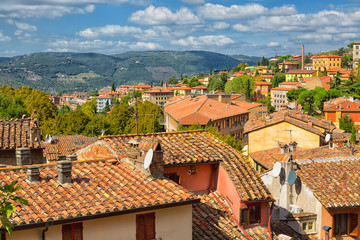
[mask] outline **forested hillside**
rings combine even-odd
[[[151,52],[129,52],[110,56],[106,55],[91,53],[39,53],[31,54],[9,58],[0,58],[0,85],[7,84],[17,88],[24,85],[29,86],[50,93],[64,93],[76,91],[94,91],[114,83],[116,86],[122,84],[130,84],[142,82],[152,82],[156,84],[167,80],[174,75],[179,78],[181,74],[184,76],[191,76],[201,72],[207,73],[211,70],[232,68],[241,62],[237,59],[221,54],[211,52],[199,51],[155,51]]]

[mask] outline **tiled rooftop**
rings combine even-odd
[[[293,110],[283,110],[266,116],[263,118],[256,117],[258,118],[250,119],[245,125],[245,133],[253,131],[269,126],[282,122],[287,122],[306,130],[314,133],[321,136],[324,136],[324,130],[330,131],[336,128],[328,122],[324,120],[313,117],[306,114],[301,114],[301,112]],[[319,127],[323,129],[323,131],[318,128]]]
[[[45,148],[43,153],[45,158],[49,161],[54,161],[58,160],[59,156],[64,156],[73,154],[76,151],[96,141],[97,139],[98,138],[79,135],[73,135],[63,136],[59,135],[57,136],[51,136],[51,139],[50,139],[42,144]]]
[[[2,170],[0,174],[2,181],[9,183],[17,179],[21,188],[17,193],[21,197],[29,201],[29,205],[17,206],[17,212],[11,220],[14,226],[26,224],[37,223],[51,222],[59,220],[71,220],[80,217],[111,213],[114,214],[121,214],[125,211],[132,210],[144,211],[149,207],[159,207],[165,204],[185,203],[189,204],[197,202],[197,197],[190,192],[170,180],[165,179],[155,179],[145,175],[131,165],[125,162],[121,163],[115,161],[115,163],[103,161],[82,162],[78,161],[73,162],[72,173],[72,183],[63,186],[57,182],[57,174],[56,165],[52,164],[46,164],[40,170],[40,182],[27,183],[26,178],[26,168],[12,168],[16,170]]]
[[[271,229],[274,235],[275,234],[277,236],[282,235],[280,234],[285,235],[291,237],[292,240],[321,240],[315,234],[309,235],[302,235],[294,231],[286,222],[282,221],[272,221],[271,224]]]
[[[355,99],[346,97],[338,97],[340,98],[333,99],[324,103],[324,111],[337,111],[341,110],[346,111],[360,111],[360,100]]]
[[[359,157],[353,158],[352,156],[341,160],[332,158],[328,159],[309,161],[300,164],[300,169],[297,173],[303,183],[312,191],[314,195],[323,206],[327,208],[360,207],[360,162]]]
[[[203,195],[201,198],[201,202],[194,205],[193,208],[193,239],[196,240],[212,239],[215,240],[231,240],[229,239],[247,240],[249,239],[246,235],[237,225],[231,218],[223,207],[212,194],[207,195]],[[262,226],[255,226],[257,227],[246,228],[244,229],[248,235],[254,239],[262,240],[269,239],[269,232],[267,228]],[[214,193],[218,198],[231,214],[231,208],[226,205],[226,203],[220,193],[216,192]]]
[[[120,158],[125,155],[125,149],[127,142],[134,138],[143,140],[150,139],[156,139],[160,142],[163,153],[163,158],[165,163],[165,167],[187,164],[216,163],[221,163],[225,168],[237,189],[241,197],[244,201],[261,200],[271,200],[272,196],[256,172],[244,159],[241,153],[209,133],[203,130],[199,131],[172,132],[151,134],[112,136],[102,138],[106,145],[110,146],[116,155]],[[96,156],[100,157],[109,157],[109,152],[99,151],[91,148],[91,152],[96,152]],[[79,159],[82,158],[80,153]]]
[[[344,146],[342,147],[337,146],[332,149],[330,149],[328,145],[310,149],[301,149],[297,147],[296,151],[292,153],[293,160],[297,161],[301,161],[311,159],[315,159],[335,157],[335,158],[344,157],[352,157],[352,150],[349,148]],[[263,166],[269,170],[273,168],[273,166],[276,162],[287,161],[289,160],[290,154],[286,153],[281,154],[280,147],[251,153],[250,154],[251,158],[255,161]],[[357,145],[354,152],[357,155],[360,149]]]
[[[0,150],[7,150],[19,148],[41,148],[41,141],[40,130],[38,124],[38,120],[30,118],[25,118],[21,119],[0,120]],[[33,132],[31,135],[31,130]]]
[[[229,117],[236,116],[242,114],[247,113],[247,111],[235,105],[223,103],[217,100],[211,99],[205,95],[192,98],[186,98],[183,100],[174,103],[165,107],[164,111],[166,112],[182,125],[190,125],[198,123],[202,125],[205,125],[212,121]]]

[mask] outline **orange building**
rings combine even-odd
[[[320,55],[318,56],[312,56],[313,62],[313,70],[324,71],[325,69],[328,70],[331,68],[341,67],[341,57],[337,55]]]
[[[339,118],[341,118],[347,115],[353,120],[356,126],[360,126],[360,100],[355,99],[352,97],[342,97],[334,99],[333,99],[324,103],[324,107],[325,117],[326,120],[332,122],[338,127],[339,127]]]
[[[279,63],[278,66],[281,71],[283,68],[283,64],[284,66],[284,68],[286,72],[290,70],[294,70],[297,69],[297,65],[299,64],[292,62],[282,62],[284,63]]]
[[[256,101],[259,99],[265,99],[268,95],[270,92],[272,87],[272,83],[271,82],[255,81],[254,82],[256,86],[253,95],[252,94],[251,99],[252,101]]]

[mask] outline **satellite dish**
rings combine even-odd
[[[147,169],[150,165],[152,161],[153,155],[153,151],[151,148],[147,153],[145,157],[144,164],[144,168]]]
[[[281,164],[280,162],[276,162],[273,167],[272,173],[273,177],[278,177],[280,174],[281,168]]]
[[[279,177],[280,176],[279,180],[281,185],[284,185],[286,176],[285,174],[285,170],[286,169],[282,168],[281,168],[280,173]]]
[[[360,134],[360,130],[359,129],[357,133]]]
[[[297,177],[296,174],[296,173],[293,169],[292,172],[291,170],[288,176],[288,182],[291,187],[295,182]]]
[[[326,144],[328,141],[329,143],[329,141],[331,137],[331,135],[330,134],[326,134],[325,139]]]

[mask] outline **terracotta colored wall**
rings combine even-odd
[[[180,177],[180,185],[193,192],[197,192],[204,191],[208,190],[210,185],[211,171],[212,169],[211,164],[202,164],[198,165],[193,165],[192,168],[194,168],[198,171],[195,173],[190,175],[189,176],[188,171],[191,167],[190,165],[188,166],[174,167],[165,167],[164,169],[164,173],[177,173]]]
[[[228,174],[221,164],[219,165],[218,178],[217,191],[219,191],[225,198],[232,209],[234,213],[235,218],[240,222],[240,211],[241,203],[240,205],[241,200],[233,183],[229,177]]]
[[[293,130],[291,136],[293,136],[291,140],[297,142],[299,147],[307,149],[318,147],[320,146],[320,136],[310,132],[295,126],[286,122],[281,123],[277,124],[248,133],[248,139],[249,153],[278,147],[278,141],[288,143],[290,142],[290,134],[288,130]]]

